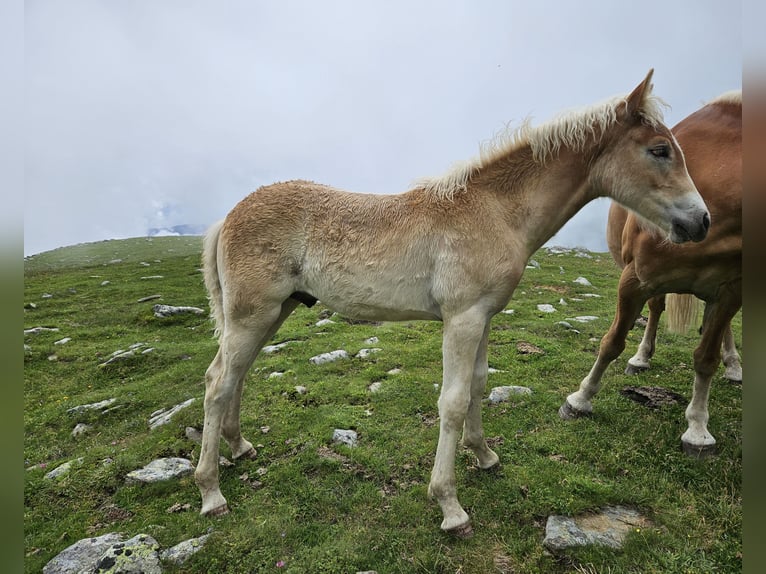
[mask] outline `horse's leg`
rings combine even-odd
[[[499,461],[499,457],[488,446],[484,437],[481,412],[482,402],[488,375],[488,363],[487,354],[489,327],[488,323],[483,334],[477,354],[471,383],[470,400],[463,428],[463,445],[471,449],[478,459],[478,466],[483,469],[488,469],[496,465]]]
[[[230,447],[233,459],[244,458],[252,458],[257,454],[252,444],[242,437],[240,423],[240,414],[241,400],[244,383],[244,376],[239,382],[230,403],[227,413],[222,422],[222,435]],[[296,300],[288,297],[282,304],[281,311],[279,317],[267,331],[258,345],[259,350],[271,339],[285,320],[300,303]]]
[[[444,518],[441,524],[441,528],[460,537],[469,537],[472,533],[469,517],[458,501],[456,493],[455,468],[456,449],[460,431],[463,426],[471,399],[471,384],[481,342],[489,320],[485,313],[477,309],[472,309],[452,317],[445,318],[443,341],[443,383],[438,403],[440,419],[440,431],[433,469],[428,489],[429,495],[436,498],[442,510]]]
[[[210,515],[225,514],[228,510],[226,500],[220,492],[218,465],[220,440],[225,417],[230,413],[230,408],[246,374],[256,355],[265,340],[265,336],[279,315],[280,307],[276,306],[272,311],[264,311],[244,319],[235,319],[227,317],[219,351],[206,374],[206,389],[204,403],[204,421],[201,452],[195,473],[195,478],[202,497],[201,514]]]
[[[695,376],[692,398],[685,412],[688,427],[681,437],[684,452],[691,455],[703,456],[715,452],[715,438],[708,432],[707,425],[709,417],[708,404],[710,385],[721,359],[720,351],[725,331],[730,325],[731,320],[741,306],[741,292],[727,285],[719,291],[719,300],[707,304],[701,340],[694,353],[694,362]]]
[[[648,319],[641,342],[635,355],[629,359],[625,372],[627,374],[636,374],[647,370],[650,366],[650,361],[655,351],[655,346],[657,331],[661,315],[665,308],[665,295],[654,296],[648,300],[649,314]]]
[[[639,282],[633,271],[633,265],[629,264],[622,272],[618,289],[618,303],[615,317],[610,328],[601,341],[599,352],[596,360],[588,375],[582,381],[578,391],[569,395],[559,410],[560,417],[566,420],[590,414],[592,410],[591,398],[600,390],[602,376],[609,364],[621,354],[625,347],[626,335],[639,315],[647,297],[640,289]]]
[[[724,377],[728,380],[734,382],[742,382],[742,376],[741,357],[737,351],[731,327],[731,321],[726,326],[723,335],[722,358],[725,368]]]

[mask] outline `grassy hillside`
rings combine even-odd
[[[661,333],[652,370],[632,378],[621,374],[642,333],[632,330],[626,351],[607,372],[593,418],[561,422],[556,410],[592,366],[599,340],[613,317],[618,272],[609,255],[539,252],[508,306],[515,312],[494,317],[488,358],[493,372],[487,386],[524,385],[534,394],[484,408],[485,431],[502,460],[499,470],[479,472],[469,452],[460,450],[457,463],[458,493],[477,531],[470,541],[454,540],[439,531],[440,508],[425,495],[438,433],[437,388],[441,381],[441,324],[427,322],[355,324],[333,315],[334,325],[314,325],[330,313],[320,305],[296,310],[273,341],[296,341],[273,354],[260,356],[247,377],[242,416],[243,432],[257,446],[258,458],[221,469],[221,484],[233,512],[217,520],[200,517],[198,491],[191,476],[155,486],[126,485],[124,475],[161,456],[182,456],[196,462],[200,447],[185,437],[185,427],[202,428],[203,375],[217,348],[207,317],[189,314],[160,319],[151,313],[154,303],[208,307],[199,269],[200,238],[168,237],[104,242],[56,250],[25,259],[25,327],[58,328],[25,336],[25,548],[27,572],[36,572],[63,548],[82,538],[114,531],[152,534],[164,548],[213,529],[209,543],[187,563],[167,572],[352,572],[374,569],[381,573],[733,572],[741,570],[741,388],[716,377],[711,395],[711,431],[719,442],[719,456],[705,460],[689,459],[680,450],[685,404],[650,410],[619,395],[623,385],[660,385],[690,398],[695,337]],[[654,525],[631,534],[623,551],[586,547],[554,557],[541,546],[548,514],[577,514],[609,504],[625,504],[641,510]],[[353,356],[363,347],[380,347],[379,353],[318,366],[308,363],[311,356],[341,348]],[[192,398],[198,399],[161,428],[149,430],[149,415]],[[355,428],[360,438],[356,449],[331,444],[333,428]],[[154,350],[100,367],[114,352],[138,343]],[[116,398],[110,412],[67,413],[71,407]],[[68,475],[54,481],[43,477],[58,464],[82,457]],[[580,315],[598,316],[592,323],[571,323],[578,333],[556,323]],[[70,436],[77,422],[92,426],[83,437]],[[518,343],[532,343],[544,353],[521,353]],[[554,305],[556,313],[539,312],[542,302]],[[741,318],[735,320],[735,338],[740,344]],[[376,394],[367,389],[374,381],[382,384]],[[573,282],[583,275],[593,287]]]

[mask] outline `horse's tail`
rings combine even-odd
[[[683,334],[687,332],[694,322],[696,323],[701,305],[701,301],[692,294],[684,294],[668,293],[666,297],[665,305],[666,309],[667,327],[669,332]]]
[[[208,294],[210,313],[215,329],[214,334],[217,339],[222,332],[224,325],[224,318],[222,300],[222,291],[218,267],[218,260],[217,256],[220,231],[223,224],[223,219],[210,227],[206,233],[203,242],[202,261],[204,281]]]

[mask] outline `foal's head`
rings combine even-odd
[[[616,122],[606,129],[601,139],[601,151],[592,164],[590,183],[598,194],[610,197],[636,213],[649,225],[659,229],[674,243],[704,240],[710,224],[709,212],[687,171],[683,154],[673,134],[663,123],[657,100],[651,97],[651,70],[646,78],[616,109]]]

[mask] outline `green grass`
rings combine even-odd
[[[184,437],[185,426],[202,427],[203,374],[217,349],[207,318],[193,315],[159,319],[151,314],[154,303],[207,307],[199,260],[200,238],[180,237],[110,241],[56,250],[25,259],[25,327],[49,326],[60,330],[25,336],[25,467],[25,570],[35,572],[65,547],[84,537],[114,531],[152,534],[164,548],[213,529],[210,542],[183,567],[166,567],[167,572],[421,572],[425,573],[732,572],[741,570],[741,388],[716,376],[710,398],[710,429],[719,442],[719,456],[705,460],[689,459],[680,450],[684,404],[651,411],[619,395],[624,385],[661,385],[690,398],[695,335],[660,334],[652,370],[630,378],[621,374],[642,333],[632,330],[626,351],[607,372],[591,418],[563,423],[556,409],[588,371],[614,312],[618,271],[607,254],[594,254],[594,259],[538,252],[539,269],[528,270],[509,305],[515,313],[493,318],[489,365],[504,372],[491,374],[488,387],[513,384],[531,387],[534,394],[484,408],[485,429],[503,463],[496,471],[479,471],[468,451],[460,450],[457,463],[458,495],[473,521],[476,535],[468,541],[453,540],[439,530],[440,508],[425,495],[438,433],[437,388],[441,380],[441,325],[425,322],[352,325],[336,316],[334,325],[315,327],[325,308],[298,308],[273,339],[299,341],[274,354],[260,356],[248,375],[242,410],[243,433],[257,446],[258,458],[221,469],[221,483],[232,513],[216,520],[199,516],[199,493],[191,477],[151,487],[125,484],[125,474],[160,456],[184,456],[196,463],[200,447]],[[638,507],[654,525],[631,534],[623,550],[588,547],[553,556],[542,547],[546,517],[552,513],[575,514],[611,503]],[[354,355],[374,335],[381,353],[320,366],[309,365],[310,356],[341,348]],[[193,397],[199,399],[163,427],[149,431],[149,414]],[[124,362],[98,367],[113,351],[141,342],[156,350]],[[106,414],[68,415],[67,408],[114,397],[119,408]],[[355,428],[361,440],[355,449],[330,444],[333,428]],[[51,482],[42,476],[59,463],[83,457],[66,477]],[[597,322],[575,325],[579,335],[554,324],[576,315],[597,315]],[[521,355],[515,346],[522,341],[542,347],[544,355]],[[92,432],[78,439],[69,435],[78,421],[92,425]],[[537,303],[552,303],[559,311],[550,315],[536,310]],[[191,505],[188,511],[167,513],[175,503]],[[587,276],[593,288],[572,283],[577,276]],[[741,342],[741,315],[734,323],[736,341]],[[375,380],[384,384],[377,394],[366,389]],[[584,293],[598,293],[603,297],[571,301]],[[162,299],[139,303],[138,299],[155,294]],[[282,378],[268,378],[272,371],[286,371]],[[305,396],[294,391],[297,384],[309,389]],[[53,345],[65,336],[73,339],[65,345]]]

